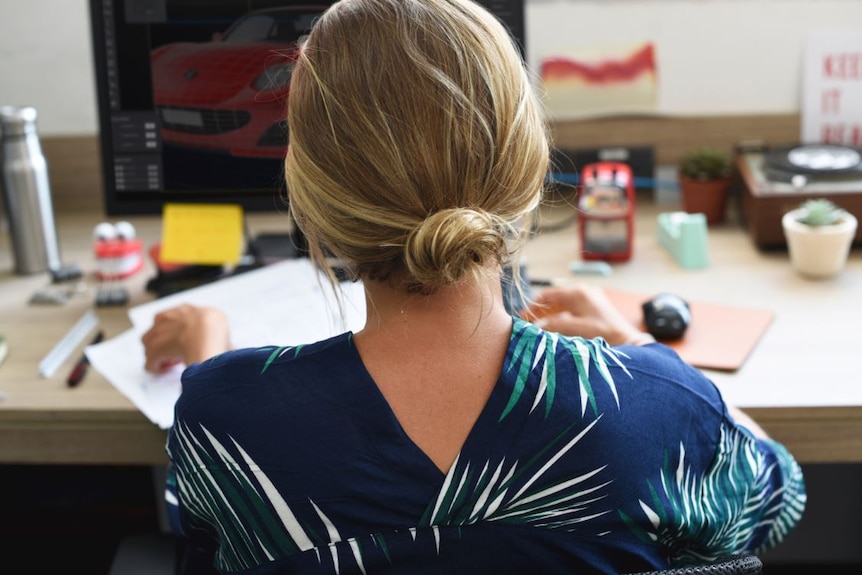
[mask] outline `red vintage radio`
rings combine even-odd
[[[585,165],[581,171],[577,205],[578,211],[578,225],[582,252],[581,256],[583,260],[627,261],[631,258],[634,230],[635,193],[632,171],[628,164],[617,162],[599,162]]]

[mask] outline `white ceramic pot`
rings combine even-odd
[[[841,221],[833,225],[812,227],[799,222],[800,209],[786,212],[781,220],[792,265],[800,274],[815,278],[824,278],[834,276],[842,270],[846,262],[857,227],[857,220],[849,211]]]

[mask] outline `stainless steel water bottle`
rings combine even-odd
[[[61,269],[61,263],[55,227],[47,166],[40,144],[36,126],[37,111],[31,107],[1,106],[0,111],[0,166],[2,170],[2,188],[13,248],[16,274],[32,274]]]

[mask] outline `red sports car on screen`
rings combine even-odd
[[[151,56],[155,105],[161,121],[162,139],[165,144],[223,152],[233,156],[275,158],[284,156],[287,139],[286,106],[290,79],[296,56],[297,42],[310,28],[314,20],[327,7],[311,6],[279,8],[250,12],[235,22],[222,34],[215,34],[210,42],[197,43],[185,42],[165,44],[153,50]]]

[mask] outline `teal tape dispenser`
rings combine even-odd
[[[701,213],[690,214],[685,212],[665,212],[658,215],[658,227],[657,231],[659,242],[677,261],[683,268],[703,268],[709,264],[707,224],[705,215]]]

